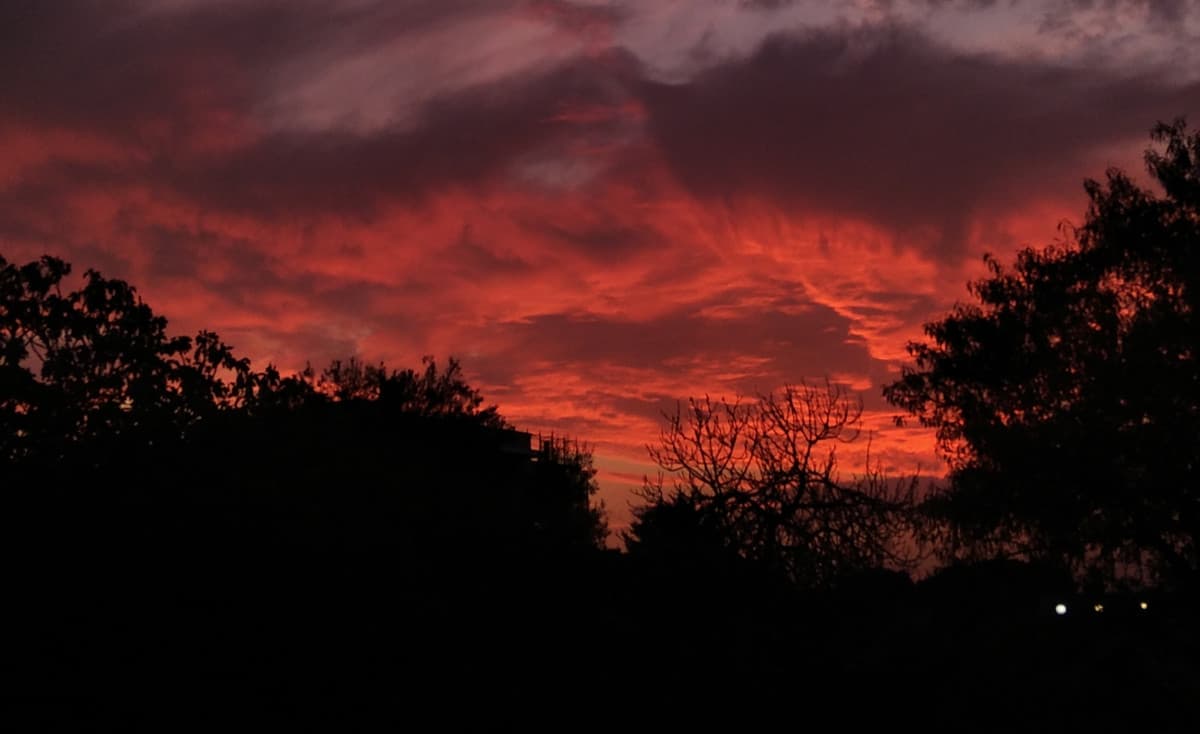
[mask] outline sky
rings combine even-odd
[[[397,367],[417,366],[423,355],[459,358],[470,382],[518,428],[579,438],[594,447],[612,528],[628,524],[630,491],[655,470],[646,455],[668,413],[689,396],[735,397],[825,378],[862,395],[872,456],[894,474],[943,472],[927,430],[897,427],[880,391],[906,363],[905,344],[967,294],[987,251],[1007,261],[1018,248],[1056,243],[1087,210],[1082,181],[1115,166],[1139,175],[1152,124],[1185,115],[1200,121],[1200,2],[1025,1],[549,0],[148,0],[0,2],[0,255],[20,263],[48,253],[133,284],[176,334],[214,329],[244,357],[288,371],[353,355]],[[850,473],[866,447],[865,436],[842,460]]]

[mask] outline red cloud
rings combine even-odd
[[[775,37],[749,56],[708,62],[707,72],[668,85],[652,80],[643,59],[611,44],[640,17],[562,3],[513,4],[445,2],[390,5],[248,4],[120,15],[104,3],[4,5],[0,17],[13,42],[0,44],[0,248],[11,261],[51,253],[130,281],[181,331],[215,328],[244,355],[292,369],[353,353],[403,366],[427,354],[459,356],[473,380],[519,427],[570,434],[595,443],[607,501],[618,527],[625,521],[627,491],[649,467],[643,447],[656,437],[662,412],[690,395],[736,396],[826,375],[864,392],[874,455],[895,471],[940,471],[927,433],[894,427],[878,387],[895,376],[906,340],[960,297],[982,250],[1004,251],[1053,238],[1058,218],[1081,213],[1080,179],[1113,162],[1128,165],[1154,119],[1186,112],[1198,97],[1195,85],[955,52],[918,33],[885,28]],[[434,37],[477,49],[486,37],[494,69],[459,68],[452,54],[436,64],[443,77],[411,63]],[[379,87],[369,100],[334,83],[365,58]],[[546,62],[529,39],[554,40]]]

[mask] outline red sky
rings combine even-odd
[[[573,435],[594,443],[613,526],[626,523],[628,491],[649,470],[643,446],[657,435],[661,412],[690,395],[732,396],[827,376],[863,393],[875,454],[896,472],[940,472],[927,433],[893,427],[879,388],[898,373],[906,341],[965,294],[985,251],[1006,258],[1020,246],[1050,244],[1062,219],[1079,222],[1086,206],[1080,182],[1112,165],[1136,172],[1153,122],[1200,112],[1200,4],[1185,2],[902,2],[443,0],[313,2],[16,0],[0,4],[0,254],[19,262],[47,253],[131,282],[179,334],[210,327],[256,363],[291,369],[353,354],[399,367],[416,365],[423,354],[460,357],[470,379],[518,427]]]

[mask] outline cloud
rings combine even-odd
[[[909,30],[888,26],[773,37],[749,58],[714,67],[685,84],[645,84],[642,94],[654,143],[684,185],[698,197],[715,200],[768,199],[786,211],[861,218],[893,231],[913,246],[952,250],[966,245],[969,222],[980,210],[1015,210],[1044,195],[1077,185],[1097,150],[1143,136],[1154,120],[1192,111],[1200,97],[1200,83],[1174,87],[1149,76],[1114,77],[1088,70],[1009,61],[952,52]]]
[[[1154,120],[1196,111],[1197,82],[1157,59],[1186,57],[1195,14],[1103,5],[1053,16],[1024,3],[721,3],[420,0],[416,2],[94,2],[0,3],[0,250],[11,261],[52,253],[134,283],[177,332],[212,327],[247,356],[291,369],[351,354],[408,366],[425,354],[460,356],[471,379],[521,427],[576,435],[597,444],[609,506],[620,514],[631,478],[646,470],[644,445],[656,435],[661,411],[692,394],[737,395],[825,375],[862,391],[879,438],[871,451],[895,467],[936,465],[928,434],[889,427],[878,387],[893,377],[922,324],[959,299],[982,250],[1004,253],[1053,237],[1058,218],[1082,212],[1081,179],[1113,163],[1134,165]],[[1127,33],[1110,28],[1115,17],[1137,21]]]

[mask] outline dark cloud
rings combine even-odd
[[[463,227],[462,233],[457,242],[446,251],[444,259],[453,263],[455,271],[462,276],[470,278],[485,278],[491,276],[509,276],[531,274],[535,269],[532,264],[515,255],[501,253],[479,240],[469,223]]]
[[[614,76],[625,74],[629,63],[617,55],[607,63],[578,63],[533,76],[517,78],[448,95],[427,104],[417,127],[363,134],[347,131],[278,131],[217,154],[203,151],[190,155],[186,149],[158,150],[115,164],[109,160],[95,163],[50,159],[36,169],[25,171],[13,194],[33,203],[53,200],[56,191],[85,186],[110,187],[138,184],[173,193],[205,209],[239,212],[266,218],[294,217],[320,213],[370,219],[381,203],[419,205],[429,196],[452,186],[476,191],[499,184],[512,187],[520,183],[509,179],[510,166],[529,150],[576,138],[608,123],[585,123],[561,117],[562,109],[582,100],[598,103],[613,102]],[[174,110],[183,117],[187,109]]]
[[[716,365],[730,364],[739,357],[765,357],[759,376],[739,385],[742,390],[769,389],[779,380],[818,375],[833,371],[866,375],[877,370],[864,345],[850,338],[847,320],[828,309],[816,306],[799,313],[787,313],[767,307],[733,318],[707,318],[692,311],[675,313],[648,320],[632,321],[581,314],[548,314],[517,323],[497,324],[490,328],[509,354],[536,354],[541,359],[565,364],[592,365],[599,364],[637,369],[660,370],[676,369],[694,357]],[[811,337],[815,334],[823,334],[820,340]],[[729,297],[722,293],[722,303]]]
[[[449,185],[476,187],[489,184],[525,151],[593,132],[603,123],[583,124],[560,115],[570,105],[613,102],[633,64],[623,53],[503,79],[491,84],[445,90],[419,107],[414,121],[365,133],[347,129],[278,129],[257,117],[297,68],[317,66],[362,44],[404,43],[405,38],[480,10],[495,12],[504,8],[492,2],[355,3],[347,9],[328,2],[203,4],[184,10],[147,13],[135,3],[0,3],[0,84],[4,97],[0,124],[81,131],[126,145],[130,155],[119,163],[64,160],[53,154],[36,170],[24,170],[17,197],[76,186],[112,187],[134,182],[179,194],[201,206],[281,217],[315,210],[369,218],[379,200],[415,199]],[[541,4],[563,22],[589,13],[563,3]]]
[[[0,84],[5,90],[6,104],[2,115],[8,121],[67,126],[86,126],[89,130],[145,142],[150,135],[176,135],[210,123],[206,113],[218,106],[246,107],[254,102],[253,80],[243,70],[261,68],[298,50],[307,26],[316,19],[304,12],[284,13],[282,7],[257,4],[217,10],[147,15],[133,2],[106,3],[68,0],[61,3],[21,2],[0,4]]]
[[[738,0],[739,7],[755,10],[775,10],[793,5],[795,0]]]
[[[17,197],[68,186],[146,184],[209,208],[287,218],[319,211],[370,221],[381,202],[419,205],[431,191],[522,185],[509,178],[513,166],[538,150],[564,157],[613,136],[626,121],[565,115],[573,109],[642,102],[653,148],[691,191],[709,200],[765,196],[787,209],[860,216],[944,250],[962,246],[966,224],[979,208],[1018,207],[1048,190],[1077,189],[1088,155],[1099,147],[1143,136],[1154,121],[1193,111],[1200,85],[1171,86],[1152,76],[1115,77],[1096,71],[954,53],[911,31],[894,28],[846,29],[772,38],[750,57],[719,64],[687,84],[668,85],[639,80],[640,64],[619,51],[447,93],[430,100],[408,124],[365,133],[345,129],[260,131],[237,138],[251,124],[276,68],[303,57],[311,60],[349,43],[420,31],[468,15],[478,2],[357,5],[348,10],[317,3],[222,5],[172,13],[117,13],[121,5],[86,3],[52,11],[42,3],[11,4],[0,21],[15,41],[0,53],[6,105],[0,119],[99,131],[133,142],[140,152],[121,164],[52,160],[25,174]],[[635,233],[597,228],[562,233],[585,249],[643,243]],[[559,2],[527,6],[569,24],[601,23],[612,14]],[[229,148],[218,153],[187,142],[219,133],[228,126]]]
[[[873,28],[774,37],[748,58],[717,66],[685,85],[645,84],[642,91],[655,144],[687,187],[704,198],[768,196],[785,209],[861,216],[901,233],[932,226],[946,235],[931,242],[940,247],[962,246],[964,222],[980,208],[1017,207],[1050,191],[1076,187],[1088,171],[1083,165],[1098,147],[1143,137],[1155,120],[1193,111],[1200,96],[1200,85],[1172,86],[1151,75],[1116,77],[1097,71],[955,53],[903,28]]]
[[[616,5],[608,6],[583,4],[561,0],[530,0],[525,7],[534,15],[577,33],[584,34],[609,31],[617,23],[630,17],[630,12]]]
[[[667,246],[660,234],[649,228],[614,222],[569,222],[543,216],[519,216],[519,222],[524,230],[540,238],[547,238],[568,248],[579,252],[589,259],[599,263],[610,263],[614,260],[633,257],[648,250]]]
[[[65,0],[49,3],[32,0],[14,0],[0,4],[0,86],[5,92],[4,116],[36,122],[86,123],[88,127],[145,139],[145,123],[159,123],[167,127],[212,124],[210,119],[189,119],[188,114],[224,105],[242,112],[262,102],[285,69],[317,69],[341,56],[383,44],[398,42],[481,11],[499,12],[517,3],[491,0],[407,0],[401,3],[369,2],[345,4],[307,0],[283,2],[203,2],[172,10],[133,0]]]

